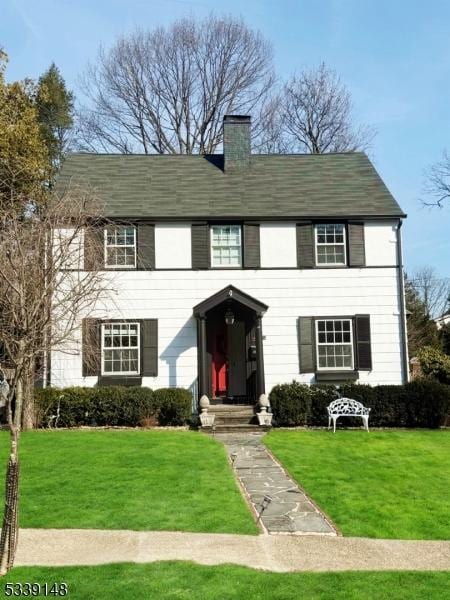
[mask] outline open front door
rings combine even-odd
[[[211,350],[211,367],[212,397],[214,398],[223,397],[246,396],[247,388],[246,378],[247,374],[245,324],[243,321],[237,321],[232,325],[226,326],[224,323],[216,322],[213,326]]]
[[[246,346],[245,325],[244,321],[236,321],[234,324],[227,327],[228,341],[227,347],[228,353],[228,397],[241,396],[246,396],[246,359],[245,350]]]
[[[211,367],[212,397],[221,397],[227,395],[227,331],[224,324],[219,327],[216,330],[213,334],[211,360]]]

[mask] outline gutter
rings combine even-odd
[[[402,379],[403,383],[407,383],[409,380],[409,362],[408,351],[407,328],[404,284],[403,265],[402,241],[401,234],[402,220],[400,219],[396,230],[397,238],[397,258],[398,280],[398,285],[400,309],[400,326],[402,353]]]
[[[220,214],[220,216],[210,215],[158,215],[146,216],[107,214],[105,218],[111,221],[128,223],[129,222],[144,222],[148,223],[167,222],[182,222],[188,224],[195,222],[207,222],[230,223],[246,221],[257,222],[283,222],[290,221],[295,222],[300,221],[337,222],[360,221],[369,221],[392,220],[402,219],[407,217],[406,213],[366,215],[362,214],[350,215],[346,214],[312,215],[256,215],[238,213],[231,214]]]

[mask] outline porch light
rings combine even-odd
[[[235,320],[235,318],[234,313],[230,310],[232,309],[228,309],[225,314],[225,321],[226,325],[233,325]]]

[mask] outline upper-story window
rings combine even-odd
[[[353,354],[353,346],[352,323],[351,319],[321,319],[316,321],[316,335],[317,361],[318,369],[341,369],[352,370],[354,361]]]
[[[105,248],[105,268],[118,268],[131,269],[136,267],[136,228],[132,226],[115,225],[106,227],[104,236]]]
[[[318,224],[315,228],[315,238],[316,260],[316,265],[346,265],[346,253],[345,224]]]
[[[114,322],[102,324],[102,374],[107,375],[135,375],[140,373],[140,346],[139,342],[140,336],[140,323],[126,323]]]
[[[212,267],[238,267],[242,266],[242,252],[241,229],[240,225],[213,225],[211,228],[211,263]]]

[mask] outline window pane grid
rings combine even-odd
[[[112,226],[105,229],[105,263],[106,267],[111,267],[134,268],[136,265],[136,231],[134,227],[122,226]]]
[[[211,250],[212,266],[224,266],[226,267],[241,266],[241,230],[240,226],[213,226],[211,229]]]
[[[353,347],[351,323],[350,319],[329,319],[325,320],[318,320],[316,324],[317,347],[318,369],[353,369]]]
[[[322,224],[316,226],[316,254],[317,264],[346,264],[345,241],[345,228],[343,224]]]
[[[105,374],[139,374],[139,323],[104,323],[102,329],[102,348],[103,368],[102,372]]]

